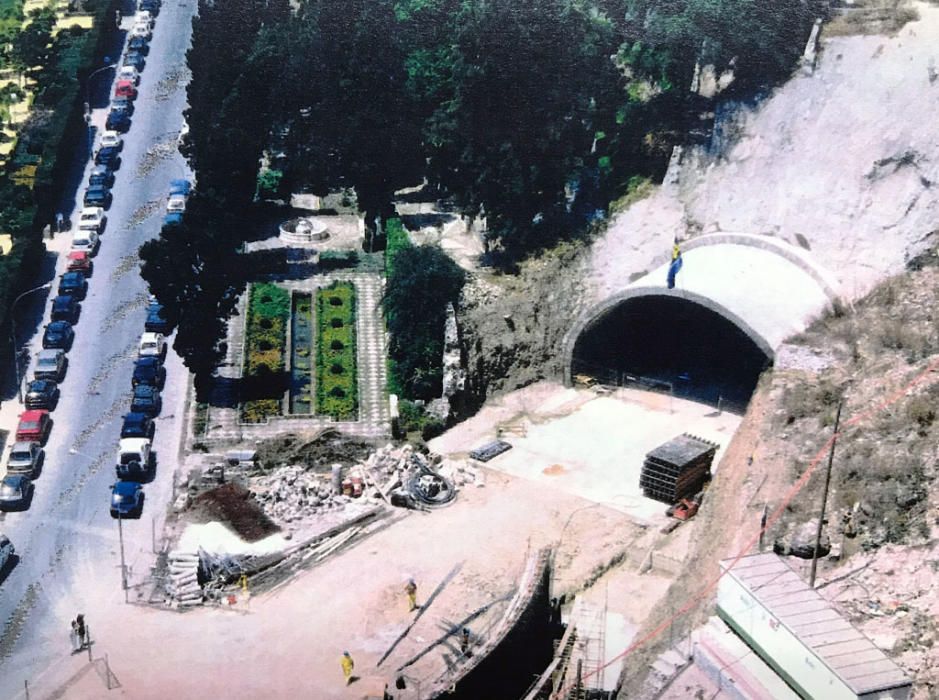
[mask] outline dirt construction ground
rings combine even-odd
[[[356,697],[356,685],[345,689],[339,664],[341,652],[349,650],[356,662],[356,674],[365,677],[374,674],[376,662],[411,619],[402,587],[410,576],[417,581],[419,602],[459,563],[463,567],[382,667],[391,671],[440,636],[440,624],[462,619],[471,611],[511,590],[530,549],[561,543],[557,559],[560,585],[572,588],[584,580],[597,580],[612,558],[624,559],[627,549],[644,550],[649,534],[622,513],[549,488],[538,488],[526,480],[488,471],[485,488],[468,487],[451,507],[428,514],[413,513],[351,549],[296,577],[290,584],[251,598],[247,605],[178,613],[122,604],[117,571],[96,572],[101,581],[99,598],[82,602],[92,632],[95,667],[84,654],[68,656],[68,611],[62,611],[62,662],[29,683],[34,697],[100,698],[104,696],[161,700],[174,697],[281,698],[339,699]],[[653,573],[639,579],[629,562],[631,585],[615,579],[615,573],[607,574],[594,590],[630,591],[619,613],[626,634],[640,623],[644,613],[665,588],[666,578]],[[412,678],[433,678],[444,670],[442,652],[453,653],[442,646],[409,669]],[[105,691],[103,661],[106,654],[116,689]],[[254,671],[263,660],[264,673]]]

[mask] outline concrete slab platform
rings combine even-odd
[[[472,418],[430,442],[430,448],[450,458],[459,459],[484,442],[498,438],[510,443],[514,448],[486,463],[486,467],[559,489],[574,495],[615,508],[644,523],[664,518],[665,504],[645,497],[639,486],[640,473],[646,453],[679,434],[689,432],[715,442],[722,448],[726,446],[741,420],[739,415],[718,412],[711,406],[632,389],[623,389],[602,395],[591,389],[573,389],[550,383],[540,383],[507,395]],[[715,470],[722,455],[719,448]]]

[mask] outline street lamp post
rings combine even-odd
[[[16,340],[15,317],[15,308],[17,303],[26,296],[39,290],[51,288],[52,283],[50,282],[30,289],[20,294],[13,302],[10,309],[11,331],[11,342],[13,353],[13,361],[17,385],[18,398],[20,403],[23,403],[22,386],[22,382],[19,365],[19,353]]]
[[[118,525],[119,543],[121,566],[121,585],[124,592],[125,602],[128,602],[127,568],[126,568],[123,536],[122,519],[121,514],[118,510],[118,515],[117,519]],[[102,457],[95,457],[81,452],[73,448],[68,449],[68,454],[80,456],[93,461],[96,461]]]
[[[99,68],[91,72],[86,79],[85,84],[85,119],[88,127],[89,147],[91,147],[91,132],[92,124],[91,122],[92,114],[90,90],[92,78],[97,74],[107,70],[116,69],[116,64],[110,64],[110,58],[106,56],[104,58],[106,65]]]

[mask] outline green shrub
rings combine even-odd
[[[316,315],[317,337],[316,343],[317,365],[316,412],[345,420],[355,419],[357,415],[357,386],[355,330],[355,289],[351,283],[337,283],[316,292]]]
[[[246,399],[243,407],[242,418],[245,422],[261,422],[269,415],[278,415],[281,411],[281,396],[286,389],[287,379],[285,372],[286,329],[290,313],[290,292],[272,283],[257,283],[250,288],[245,333],[245,359],[243,381],[243,394]]]
[[[394,218],[388,220],[385,225],[385,230],[387,238],[385,253],[385,272],[387,277],[391,277],[394,267],[394,261],[400,251],[411,246],[410,240],[406,230],[399,219]]]
[[[433,245],[403,247],[395,256],[395,261],[387,281],[383,307],[390,338],[389,347],[389,390],[404,398],[430,399],[440,395],[447,303],[458,301],[466,274],[441,250]]]
[[[319,256],[319,266],[325,270],[333,270],[354,267],[358,265],[359,261],[359,255],[357,251],[353,250],[345,251],[323,251]]]

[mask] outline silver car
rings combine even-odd
[[[13,443],[7,462],[7,471],[11,474],[17,474],[27,476],[32,479],[38,470],[43,456],[43,451],[37,442],[30,442],[22,441]]]
[[[15,549],[12,543],[6,535],[0,534],[0,570],[6,567],[7,563],[15,555]]]
[[[60,383],[66,372],[68,360],[64,351],[60,349],[44,349],[37,354],[34,369],[34,379],[50,379]]]
[[[28,509],[32,499],[34,488],[31,481],[27,477],[20,475],[7,475],[0,483],[0,510],[6,511],[13,510],[24,510]]]

